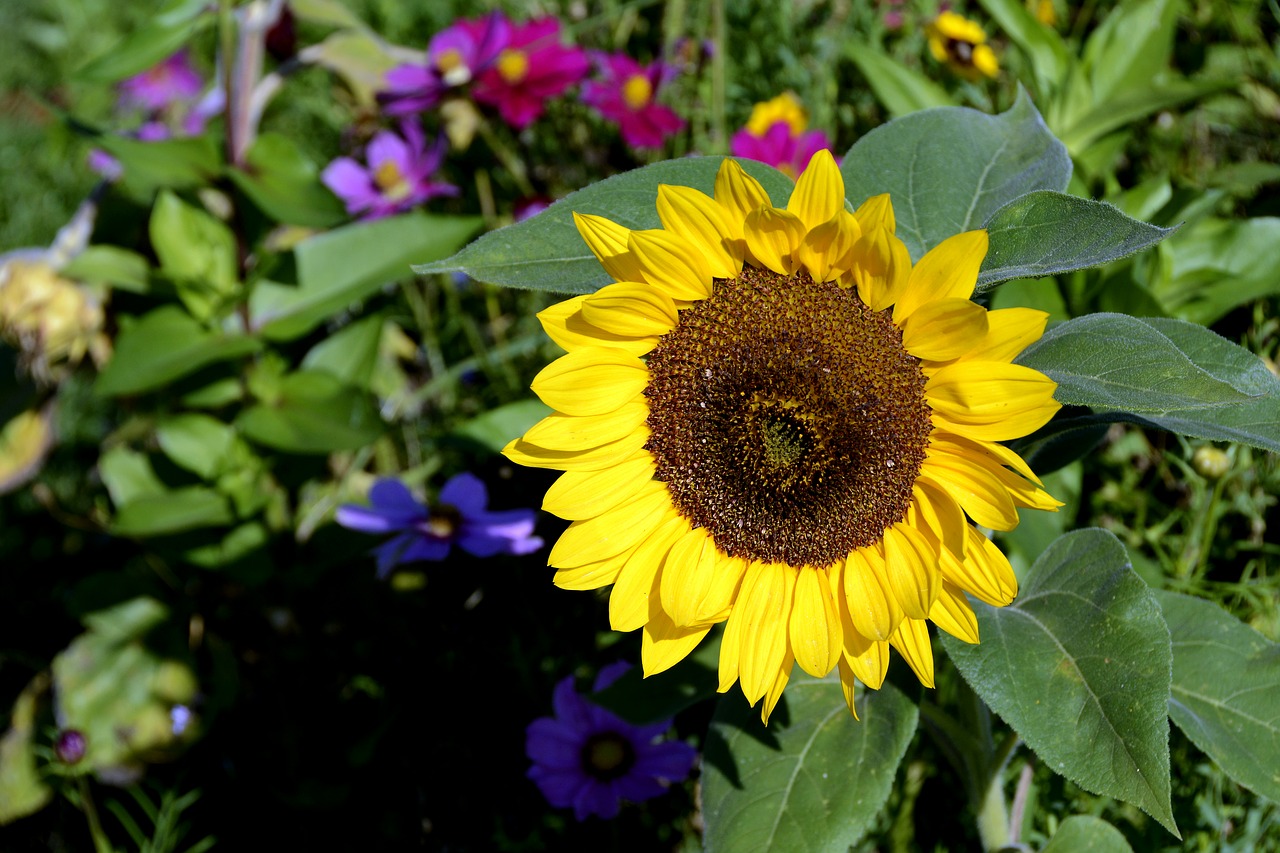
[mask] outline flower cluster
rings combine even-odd
[[[832,150],[831,141],[822,130],[807,130],[808,115],[794,93],[786,92],[768,101],[756,104],[745,126],[734,135],[731,142],[731,153],[735,156],[761,161],[778,169],[794,179],[818,150]]]

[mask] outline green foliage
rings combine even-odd
[[[1096,817],[1080,815],[1075,815],[1066,819],[1054,835],[1049,844],[1042,848],[1042,853],[1123,853],[1131,853],[1132,849],[1121,833],[1107,822]]]

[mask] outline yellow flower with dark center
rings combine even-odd
[[[930,51],[936,60],[945,63],[962,76],[972,80],[983,76],[995,79],[999,70],[998,61],[991,47],[986,44],[986,36],[979,24],[950,11],[943,12],[926,27]]]
[[[745,127],[754,136],[764,136],[775,123],[786,122],[793,136],[798,136],[806,130],[808,122],[808,115],[798,98],[792,92],[785,92],[767,101],[759,102],[754,105]]]
[[[974,525],[1005,531],[1018,524],[1017,508],[1057,509],[1024,460],[997,442],[1027,435],[1053,417],[1055,382],[1010,360],[1044,331],[1045,313],[1021,308],[988,311],[970,300],[988,241],[984,230],[955,235],[912,264],[886,195],[872,198],[851,214],[845,207],[843,180],[829,151],[822,150],[801,175],[785,208],[774,208],[762,187],[730,159],[722,163],[712,198],[688,187],[661,186],[656,201],[662,229],[632,231],[601,217],[574,214],[581,235],[616,283],[550,307],[539,315],[548,334],[568,352],[536,376],[533,390],[556,411],[503,450],[516,463],[565,471],[546,494],[543,508],[572,522],[550,553],[557,586],[585,590],[613,584],[609,607],[614,630],[643,629],[644,674],[662,672],[686,656],[717,623],[725,622],[720,652],[720,691],[737,683],[767,721],[795,665],[819,678],[837,667],[852,711],[855,680],[877,689],[885,678],[890,647],[897,648],[925,685],[933,684],[928,620],[967,642],[978,642],[977,624],[964,592],[998,607],[1013,601],[1017,584],[1007,560]]]

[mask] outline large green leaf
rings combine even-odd
[[[368,389],[377,361],[378,351],[386,321],[380,313],[361,319],[332,334],[312,348],[302,360],[301,368],[324,371],[352,387]]]
[[[241,414],[234,424],[244,436],[255,442],[282,451],[306,454],[320,454],[363,447],[380,436],[385,426],[369,395],[345,384],[327,372],[303,370],[288,375],[281,380],[277,399],[256,404]]]
[[[157,309],[138,319],[120,333],[114,355],[95,383],[95,389],[99,394],[111,396],[134,394],[159,388],[169,382],[217,361],[241,357],[261,349],[261,342],[253,338],[210,331],[177,306],[169,305]]]
[[[1158,227],[1131,218],[1107,203],[1082,199],[1051,191],[1037,191],[1011,201],[994,214],[983,226],[989,231],[990,245],[979,275],[977,291],[984,291],[999,282],[1015,278],[1041,276],[1098,266],[1127,256],[1153,246],[1176,229]]]
[[[724,157],[690,157],[657,163],[605,179],[568,196],[528,220],[487,233],[450,258],[414,266],[414,270],[423,274],[461,271],[478,280],[501,285],[576,294],[593,292],[612,280],[582,240],[573,222],[572,212],[600,215],[633,230],[662,227],[655,208],[658,185],[667,184],[689,186],[711,195],[716,174]],[[738,159],[744,169],[762,183],[775,206],[785,205],[794,185],[784,174],[760,162]]]
[[[219,150],[209,136],[178,138],[155,141],[145,141],[104,133],[94,139],[94,144],[103,149],[119,160],[124,169],[124,183],[139,197],[146,199],[158,188],[189,189],[206,185],[215,179],[221,167]]]
[[[163,272],[174,280],[180,297],[192,315],[201,320],[207,320],[216,314],[223,305],[234,296],[238,288],[238,269],[236,237],[225,224],[205,211],[184,202],[168,190],[159,193],[149,221],[149,236]]]
[[[1037,90],[1047,95],[1063,82],[1070,59],[1065,43],[1054,29],[1040,22],[1029,12],[1026,4],[1020,0],[979,0],[980,4],[1012,40],[1022,49],[1029,59],[1037,81]]]
[[[1063,143],[1074,156],[1082,156],[1088,147],[1112,131],[1132,124],[1140,119],[1164,109],[1233,87],[1239,81],[1221,80],[1201,80],[1191,81],[1179,80],[1125,94],[1097,105],[1082,114],[1069,125],[1056,128]]]
[[[1153,271],[1148,288],[1168,313],[1204,325],[1212,324],[1237,306],[1252,300],[1280,293],[1280,217],[1260,217],[1242,220],[1207,219],[1190,226],[1159,247],[1160,262]]]
[[[53,791],[41,776],[35,752],[37,704],[39,696],[48,688],[48,675],[40,674],[18,696],[9,713],[9,727],[0,738],[0,827],[39,810],[53,798]]]
[[[1015,604],[1000,609],[974,601],[982,643],[972,646],[943,635],[943,645],[961,673],[983,700],[1013,728],[1050,768],[1091,792],[1134,803],[1176,834],[1170,801],[1168,714],[1172,661],[1169,637],[1159,606],[1144,582],[1132,571],[1124,547],[1111,533],[1096,528],[1069,533],[1056,541],[1033,565]]]
[[[1280,644],[1273,643],[1210,601],[1170,592],[1157,592],[1173,640],[1173,685],[1168,715],[1196,745],[1217,762],[1231,778],[1272,801],[1280,802]]]
[[[268,282],[258,282],[249,301],[254,327],[272,340],[290,340],[305,334],[332,315],[373,294],[386,284],[411,278],[411,262],[442,257],[454,251],[482,225],[479,217],[443,216],[414,212],[378,220],[352,224],[305,240],[295,248],[298,282],[296,287]]]
[[[889,795],[896,770],[915,732],[918,712],[911,700],[887,683],[880,691],[864,691],[858,705],[861,721],[851,717],[839,683],[835,678],[816,680],[803,675],[789,684],[768,728],[762,726],[757,714],[737,694],[722,699],[708,734],[703,766],[704,848],[709,853],[843,851],[861,838]]]
[[[288,137],[275,133],[264,133],[257,138],[247,153],[244,167],[228,169],[228,176],[255,204],[271,217],[283,223],[322,228],[331,226],[343,220],[345,213],[341,203],[320,181],[318,169],[300,147]]]
[[[1074,815],[1063,821],[1048,844],[1042,849],[1041,853],[1132,853],[1132,849],[1123,835],[1118,829],[1100,818],[1084,815]]]
[[[229,525],[233,520],[231,509],[225,497],[206,487],[191,486],[166,491],[162,494],[139,497],[119,507],[111,526],[111,533],[116,536],[141,538],[164,535],[195,529]]]
[[[914,260],[951,235],[982,227],[1002,206],[1031,191],[1066,189],[1072,165],[1062,144],[1050,133],[1026,93],[1020,90],[1014,107],[995,117],[968,108],[948,107],[926,110],[893,120],[863,136],[844,157],[841,167],[848,199],[856,205],[871,196],[889,192],[894,208],[898,236],[905,242]]]
[[[205,480],[211,480],[225,468],[237,437],[234,430],[223,421],[201,413],[180,413],[162,419],[156,428],[156,439],[166,456],[177,465],[198,475]]]
[[[520,436],[535,424],[552,413],[552,409],[537,399],[532,398],[503,405],[487,411],[463,423],[450,433],[452,437],[469,440],[486,448],[494,453],[499,453],[511,440]]]
[[[1280,380],[1255,356],[1201,326],[1179,320],[1160,318],[1136,318],[1118,314],[1093,314],[1056,325],[1021,354],[1016,361],[1043,372],[1058,383],[1055,399],[1065,404],[1087,406],[1110,417],[1200,438],[1240,442],[1280,452]]]
[[[870,43],[851,41],[846,47],[846,54],[858,67],[866,82],[882,105],[886,107],[894,118],[924,109],[954,105],[954,99],[940,86],[922,72],[905,66]]]

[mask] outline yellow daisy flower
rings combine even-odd
[[[568,352],[539,373],[531,387],[555,411],[503,450],[516,463],[565,471],[547,492],[543,508],[572,522],[549,554],[557,586],[586,590],[613,584],[608,610],[615,631],[643,629],[642,660],[646,676],[668,669],[688,654],[721,621],[720,691],[738,684],[767,721],[795,665],[819,678],[837,667],[852,711],[855,680],[877,689],[885,678],[890,647],[897,648],[925,685],[932,685],[933,663],[926,620],[968,642],[978,642],[977,624],[964,592],[997,606],[1013,601],[1017,583],[1006,559],[974,525],[1006,531],[1018,523],[1017,507],[1057,509],[1024,460],[997,442],[1029,434],[1053,417],[1055,382],[1010,360],[1042,334],[1047,314],[1024,308],[988,311],[970,300],[988,243],[985,231],[964,232],[943,242],[912,265],[887,196],[873,197],[852,214],[846,210],[842,177],[829,151],[822,150],[801,175],[785,208],[774,208],[761,185],[728,158],[718,172],[713,197],[683,186],[660,186],[656,205],[663,228],[631,231],[602,217],[575,214],[579,232],[616,283],[550,307],[539,315],[548,334]]]
[[[798,98],[792,92],[785,92],[769,100],[756,103],[745,126],[752,135],[764,136],[775,123],[787,122],[792,136],[798,136],[807,129],[808,115]]]
[[[998,61],[991,47],[985,43],[987,38],[980,25],[953,12],[945,11],[926,27],[930,51],[936,60],[947,64],[960,75],[972,80],[984,76],[995,79],[999,70]]]

